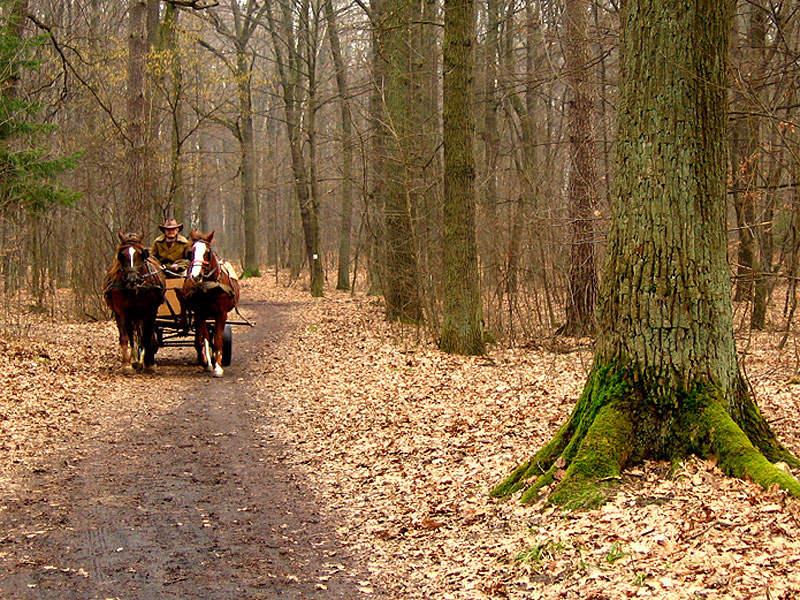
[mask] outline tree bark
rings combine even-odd
[[[385,0],[382,22],[378,26],[379,42],[385,62],[384,79],[385,117],[383,124],[386,129],[386,148],[383,189],[385,212],[385,230],[386,240],[383,284],[388,320],[421,323],[423,315],[420,295],[416,243],[412,224],[409,184],[413,174],[409,164],[410,112],[418,108],[411,105],[411,19],[412,5],[404,0]]]
[[[485,351],[482,323],[482,314],[475,225],[475,164],[473,147],[474,127],[473,89],[474,69],[473,39],[475,18],[473,0],[445,0],[443,57],[444,77],[443,89],[444,197],[444,264],[445,278],[443,323],[440,347],[445,352],[467,355],[480,355]]]
[[[339,232],[339,250],[337,276],[337,290],[350,290],[349,271],[352,221],[353,159],[353,148],[352,119],[350,109],[349,88],[347,80],[347,72],[344,64],[338,32],[338,26],[333,6],[332,0],[326,0],[325,5],[329,43],[336,73],[337,88],[339,96],[341,115],[342,145],[342,155],[341,210],[341,218]]]
[[[550,442],[492,492],[499,496],[521,489],[531,477],[536,481],[523,493],[523,501],[534,500],[545,485],[555,484],[549,500],[577,508],[604,502],[623,468],[647,459],[676,461],[692,453],[705,457],[716,456],[722,469],[731,476],[749,477],[766,488],[774,483],[800,496],[800,482],[775,468],[769,461],[799,462],[778,442],[750,396],[737,363],[726,256],[726,220],[725,75],[728,35],[733,2],[702,0],[688,4],[674,0],[630,0],[622,6],[621,75],[616,148],[617,167],[608,252],[599,302],[599,332],[592,371],[572,415]]]
[[[566,320],[561,332],[566,335],[593,335],[595,331],[594,311],[597,293],[597,276],[595,268],[594,249],[593,208],[596,203],[596,179],[594,127],[592,116],[592,103],[589,93],[589,72],[586,44],[588,7],[584,0],[566,0],[564,15],[564,40],[568,106],[569,169],[567,190],[570,209],[570,250],[567,299],[566,297]]]
[[[127,103],[128,121],[126,127],[127,146],[126,151],[126,167],[128,198],[124,206],[124,212],[120,226],[126,231],[130,231],[145,235],[149,232],[149,217],[151,213],[148,195],[148,183],[146,147],[147,121],[146,61],[148,50],[147,21],[147,0],[131,0],[128,5],[128,44]]]

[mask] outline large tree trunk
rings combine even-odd
[[[674,0],[630,0],[622,6],[621,71],[617,142],[617,167],[608,252],[599,303],[599,331],[594,364],[583,393],[569,419],[549,443],[492,492],[499,496],[522,488],[530,477],[537,480],[522,496],[525,501],[534,499],[543,486],[557,482],[549,500],[573,506],[590,506],[605,501],[607,490],[625,467],[647,459],[677,460],[693,452],[702,457],[715,456],[724,472],[739,477],[748,476],[765,487],[775,483],[800,496],[800,483],[768,462],[779,460],[799,464],[777,441],[750,396],[738,367],[734,338],[726,248],[725,66],[732,1],[702,0],[688,4]]]
[[[473,147],[474,113],[472,96],[473,90],[474,55],[472,45],[474,25],[474,9],[472,0],[445,0],[443,60],[444,74],[443,107],[444,138],[444,263],[445,279],[443,324],[440,347],[446,352],[478,356],[484,352],[482,313],[475,227],[475,165]]]

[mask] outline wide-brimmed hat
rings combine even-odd
[[[163,225],[159,225],[159,229],[164,232],[168,229],[173,229],[177,228],[180,232],[183,227],[183,223],[179,223],[173,218],[168,218]]]

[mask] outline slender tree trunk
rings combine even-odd
[[[753,139],[750,142],[752,152],[745,159],[750,161],[751,175],[750,182],[756,186],[756,190],[750,190],[754,204],[760,208],[758,220],[760,224],[756,227],[756,240],[758,244],[758,252],[757,259],[753,261],[755,275],[753,283],[753,309],[751,317],[751,328],[760,330],[766,328],[766,315],[772,277],[773,261],[773,238],[774,194],[766,190],[765,178],[762,173],[761,148],[761,134],[755,114],[762,111],[763,101],[762,84],[766,43],[766,9],[757,2],[749,5],[750,14],[747,49],[748,56],[746,76],[750,85],[750,92],[747,96],[748,130]],[[758,188],[766,191],[759,193]]]
[[[255,150],[251,87],[252,70],[251,59],[245,46],[237,46],[236,67],[239,102],[238,134],[240,145],[240,156],[242,195],[242,212],[244,219],[244,254],[243,269],[246,274],[255,275],[261,272],[258,253],[259,227],[259,210],[257,194]]]
[[[239,143],[241,195],[238,204],[244,223],[244,244],[243,269],[246,274],[258,274],[260,269],[259,252],[259,228],[260,222],[257,189],[257,162],[255,156],[254,123],[252,95],[252,84],[254,52],[250,45],[254,31],[269,7],[269,3],[260,4],[252,2],[243,4],[236,0],[230,0],[228,5],[232,19],[224,21],[216,12],[209,12],[208,16],[218,33],[232,43],[235,55],[229,61],[221,51],[208,44],[203,44],[223,61],[229,68],[235,84],[237,93],[237,113],[235,122],[224,123],[233,133]]]
[[[497,88],[499,53],[499,29],[500,25],[498,0],[486,0],[487,21],[486,40],[484,48],[485,61],[484,88],[484,110],[483,114],[484,124],[483,138],[484,142],[484,158],[482,162],[484,187],[481,195],[485,224],[481,246],[484,254],[484,288],[496,291],[500,280],[500,254],[496,248],[499,240],[497,202],[498,204],[497,167],[500,144],[500,136],[498,126],[498,112],[500,105]]]
[[[302,149],[303,143],[301,117],[301,103],[298,90],[301,77],[300,67],[303,44],[302,36],[308,33],[302,32],[296,37],[293,32],[291,7],[288,3],[282,5],[280,19],[281,31],[277,29],[275,17],[268,20],[282,89],[284,110],[295,191],[298,203],[303,233],[305,256],[310,268],[310,284],[312,296],[321,296],[323,292],[323,284],[319,243],[318,216],[311,191],[307,163]]]
[[[146,147],[147,122],[146,61],[148,50],[147,21],[147,0],[130,0],[128,7],[128,48],[127,97],[128,121],[126,127],[127,146],[126,151],[126,168],[128,197],[125,203],[121,226],[124,230],[146,235],[149,231],[150,202],[148,196],[148,183]]]
[[[589,95],[589,71],[586,45],[588,6],[584,0],[566,0],[564,15],[564,35],[565,61],[568,101],[569,161],[568,199],[570,210],[570,230],[571,234],[566,319],[562,332],[567,335],[590,335],[595,333],[594,311],[597,292],[597,279],[594,256],[593,208],[596,203],[596,179],[594,127],[591,99]]]
[[[179,12],[174,4],[166,3],[164,7],[164,16],[161,25],[160,48],[166,53],[169,64],[165,72],[165,87],[169,96],[170,134],[170,154],[168,186],[164,216],[173,216],[180,222],[186,223],[191,221],[190,207],[186,206],[186,198],[184,180],[183,142],[185,119],[183,108],[183,75],[177,37],[178,16]]]
[[[441,124],[439,101],[441,86],[437,66],[440,53],[437,42],[437,29],[430,24],[441,21],[436,0],[423,0],[415,5],[411,28],[410,97],[409,104],[415,108],[409,112],[408,135],[406,150],[409,176],[407,180],[409,206],[417,244],[419,294],[423,303],[423,310],[434,327],[439,327],[440,302],[442,295],[442,257],[443,205],[442,201]]]
[[[349,267],[350,263],[352,226],[353,182],[353,148],[352,119],[350,110],[349,89],[347,81],[347,73],[344,63],[338,33],[338,26],[333,6],[332,0],[326,0],[325,5],[329,43],[336,73],[337,87],[340,102],[342,139],[342,172],[340,213],[341,217],[339,233],[339,250],[337,276],[337,290],[350,290]]]
[[[593,368],[575,410],[553,439],[492,492],[499,496],[523,488],[530,477],[536,482],[523,493],[523,501],[533,500],[545,484],[556,483],[549,500],[573,506],[601,504],[624,467],[649,459],[677,460],[692,452],[702,457],[715,456],[726,474],[751,478],[766,488],[774,482],[800,496],[800,482],[769,464],[778,460],[800,463],[779,444],[749,394],[739,369],[734,341],[726,240],[726,117],[725,106],[727,41],[733,2],[702,0],[688,4],[675,0],[629,0],[622,6],[621,77],[616,148],[617,168],[608,251],[599,304],[599,331]]]
[[[507,249],[506,272],[504,289],[508,312],[509,328],[513,336],[517,318],[521,268],[523,236],[526,231],[530,214],[537,206],[537,169],[540,164],[540,158],[537,152],[535,143],[535,124],[537,112],[537,94],[534,88],[535,72],[535,50],[542,42],[535,9],[531,0],[525,2],[525,32],[526,38],[525,63],[526,85],[523,97],[511,90],[507,92],[508,100],[519,118],[521,131],[519,149],[515,156],[515,168],[521,182],[521,189],[511,212]],[[513,35],[507,30],[503,46],[503,71],[510,72],[513,68]],[[547,287],[545,263],[539,260],[539,265],[545,293],[550,294]],[[507,14],[505,20],[510,22],[511,14]]]
[[[417,323],[423,319],[422,306],[419,291],[419,279],[416,248],[411,215],[410,186],[413,174],[409,164],[410,112],[418,108],[411,105],[411,77],[409,70],[411,63],[411,21],[412,6],[404,0],[385,0],[384,18],[379,27],[380,44],[386,61],[384,76],[384,92],[386,115],[384,122],[387,132],[388,145],[386,155],[384,188],[386,240],[385,271],[387,275],[383,281],[388,319]]]
[[[757,68],[751,35],[752,31],[753,11],[761,11],[748,3],[739,3],[745,9],[745,18],[732,29],[737,34],[732,45],[732,58],[735,64],[732,101],[734,112],[731,134],[731,159],[733,198],[739,240],[736,263],[737,275],[734,299],[738,301],[753,301],[753,286],[757,271],[756,236],[757,176],[759,160],[759,122],[752,109],[758,110],[753,99],[753,82]]]
[[[473,44],[475,19],[473,0],[445,0],[443,57],[444,77],[443,99],[444,149],[444,257],[445,282],[443,323],[440,347],[445,352],[469,355],[478,355],[484,352],[480,287],[475,226],[475,166],[473,146],[474,130],[473,86],[474,60]]]
[[[384,126],[385,121],[383,99],[385,84],[385,64],[381,54],[379,27],[374,27],[371,36],[371,54],[370,58],[372,81],[369,98],[369,108],[370,152],[367,158],[368,186],[366,214],[368,233],[368,267],[369,283],[368,294],[376,296],[383,295],[385,287],[384,282],[387,274],[386,269],[385,199],[384,186],[386,175],[386,150],[388,146],[388,128]],[[384,9],[382,0],[373,0],[371,4],[373,22],[378,24],[382,22],[384,17]]]
[[[321,297],[323,293],[324,282],[323,261],[320,242],[320,206],[319,179],[317,175],[318,166],[316,153],[317,147],[317,110],[316,46],[313,42],[312,35],[312,12],[309,0],[302,0],[299,37],[301,44],[301,49],[304,56],[303,62],[307,70],[306,85],[306,116],[304,128],[308,142],[308,160],[309,188],[310,194],[308,207],[309,215],[310,254],[308,258],[310,267],[310,289],[312,297]]]

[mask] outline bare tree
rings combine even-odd
[[[302,18],[298,19],[299,31],[296,31],[293,16],[293,5],[286,0],[277,8],[268,3],[271,17],[268,22],[277,67],[281,84],[283,103],[295,190],[299,208],[303,232],[305,257],[309,265],[311,294],[316,297],[323,296],[323,274],[320,241],[318,196],[313,192],[312,177],[303,149],[305,140],[303,134],[303,104],[309,99],[303,92],[302,81],[308,82],[312,74],[305,70],[309,65],[307,52],[314,52],[308,46],[308,5]],[[313,101],[308,103],[310,112],[314,110]]]
[[[342,151],[342,178],[340,187],[341,191],[341,217],[339,235],[339,250],[337,276],[337,289],[344,290],[350,290],[349,268],[350,259],[353,201],[353,128],[346,68],[339,38],[339,30],[332,0],[326,0],[325,4],[328,38],[336,74],[336,79],[341,113]]]
[[[569,156],[568,187],[567,191],[570,210],[570,246],[568,288],[566,303],[566,320],[561,332],[568,335],[590,335],[595,333],[594,312],[597,293],[597,278],[594,255],[593,208],[597,201],[596,192],[595,142],[593,132],[592,101],[589,92],[590,78],[587,47],[587,28],[588,6],[584,0],[566,0],[563,21],[564,50],[568,100],[567,105]]]
[[[130,0],[128,6],[128,31],[127,114],[126,136],[128,145],[126,151],[126,173],[128,196],[121,225],[123,229],[144,235],[149,232],[151,208],[148,192],[147,151],[146,145],[148,128],[146,63],[148,50],[147,19],[147,0]]]
[[[473,0],[445,0],[443,57],[444,75],[443,90],[444,144],[444,284],[444,312],[440,348],[446,352],[471,355],[481,354],[485,351],[475,225],[475,184],[473,84],[474,80],[474,52],[473,48],[475,15]]]
[[[252,80],[254,53],[250,45],[251,39],[262,17],[268,9],[268,3],[259,4],[253,0],[249,0],[243,4],[236,0],[230,0],[228,5],[232,23],[225,19],[215,10],[209,10],[207,14],[213,23],[216,31],[233,45],[234,55],[231,61],[220,49],[208,44],[204,45],[225,63],[230,71],[237,87],[238,109],[236,121],[225,123],[239,143],[242,196],[242,210],[244,225],[244,255],[243,266],[245,273],[251,275],[259,273],[259,209],[256,185],[256,171],[252,91]]]

